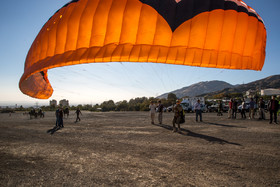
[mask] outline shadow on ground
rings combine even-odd
[[[181,132],[179,134],[183,135],[184,136],[192,136],[190,137],[200,138],[205,140],[209,142],[223,144],[229,144],[233,145],[242,146],[242,145],[237,143],[231,142],[218,138],[210,136],[197,133],[191,131],[183,128],[181,128]],[[166,129],[172,131],[173,129],[173,127],[169,125],[161,124],[155,124],[155,126],[158,126]]]
[[[224,127],[235,128],[247,128],[245,127],[238,126],[232,125],[228,125],[216,123],[215,123],[208,122],[204,124],[211,125]]]
[[[53,128],[48,130],[47,133],[53,134],[57,131],[61,129],[61,127],[54,126],[56,127]]]

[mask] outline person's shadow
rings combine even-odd
[[[245,127],[238,126],[232,125],[228,125],[216,123],[214,123],[208,122],[204,124],[208,125],[219,126],[223,127],[236,128],[247,128]]]
[[[183,128],[181,128],[181,132],[180,133],[178,133],[184,136],[189,136],[197,138],[200,138],[205,140],[209,142],[223,144],[229,144],[233,145],[242,146],[242,145],[237,143],[231,142],[218,138],[210,136],[197,133],[191,131]],[[166,129],[172,131],[173,129],[173,127],[169,125],[161,124],[155,124],[153,125],[158,126]]]
[[[48,130],[47,133],[53,134],[57,131],[61,129],[60,127],[56,126],[54,126],[54,128]]]

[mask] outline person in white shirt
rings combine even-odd
[[[202,114],[200,100],[197,100],[197,101],[194,106],[194,108],[196,115],[196,123],[198,120],[198,116],[200,116],[200,120],[202,123]]]
[[[154,124],[154,122],[156,111],[156,106],[154,102],[155,101],[151,101],[149,106],[151,119],[151,124]]]
[[[246,108],[246,104],[244,99],[243,99],[242,103],[241,107],[242,105],[241,111],[241,115],[242,119],[246,119],[246,110],[245,112]]]

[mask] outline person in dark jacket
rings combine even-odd
[[[255,104],[256,104],[254,100],[253,99],[252,97],[251,100],[249,104],[249,119],[254,119],[255,113],[254,109],[255,111]]]
[[[174,111],[173,126],[173,132],[176,132],[176,128],[175,124],[179,125],[178,126],[178,131],[180,134],[181,130],[180,126],[181,118],[181,113],[183,110],[182,106],[180,104],[180,100],[178,100],[177,99],[176,104],[173,110]]]
[[[278,100],[278,107],[277,116],[279,116],[280,112],[280,95],[277,96]]]
[[[232,117],[233,101],[233,99],[230,99],[229,104],[228,117],[228,119],[231,119]]]
[[[59,108],[55,111],[56,121],[56,125],[54,126],[59,127]]]
[[[62,128],[64,127],[63,120],[63,108],[61,107],[58,112],[58,126]]]
[[[265,120],[265,103],[262,97],[261,97],[259,101],[258,108],[259,106],[259,120]]]
[[[82,116],[82,114],[79,108],[78,107],[75,113],[76,113],[76,121],[75,122],[81,121],[81,120],[79,116],[81,114]]]
[[[220,100],[218,106],[218,111],[217,116],[223,116],[223,105],[222,100]]]
[[[275,98],[275,96],[272,96],[272,98],[269,102],[268,107],[268,109],[270,113],[270,124],[272,124],[273,118],[274,115],[274,123],[277,124],[278,124],[277,121],[277,112],[279,107],[279,103]]]
[[[162,124],[163,112],[163,104],[162,106],[160,99],[158,102],[158,118],[159,124]]]

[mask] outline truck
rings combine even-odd
[[[183,106],[184,111],[189,112],[194,112],[194,106],[198,99],[199,101],[200,99],[201,109],[204,113],[205,109],[205,98],[203,97],[190,97],[188,98],[183,98],[182,103],[181,101],[182,108]]]

